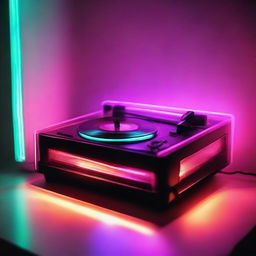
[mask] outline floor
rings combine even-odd
[[[45,183],[43,178],[40,174],[12,173],[5,172],[0,175],[0,237],[22,248],[39,255],[129,255],[199,255],[210,256],[228,255],[234,247],[256,224],[256,177],[244,176],[239,174],[235,175],[218,174],[210,178],[184,195],[181,199],[177,201],[167,210],[162,212],[147,209],[143,206],[122,200],[119,196],[115,198],[78,188],[68,188],[62,185],[50,185]]]

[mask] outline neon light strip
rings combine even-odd
[[[127,102],[110,100],[106,100],[102,102],[102,106],[107,105],[111,105],[122,104],[129,107],[129,106],[133,108],[136,107],[136,108],[156,110],[163,111],[175,111],[178,113],[186,111],[193,111],[197,113],[207,114],[220,116],[225,117],[232,117],[232,114],[215,112],[210,111],[206,111],[194,109],[181,108],[175,107],[163,106],[148,104],[139,103],[131,102]]]
[[[36,198],[36,199],[45,201],[56,205],[74,212],[102,222],[111,225],[115,225],[119,226],[141,233],[145,235],[154,235],[153,225],[152,228],[147,224],[142,221],[132,217],[119,213],[113,211],[108,209],[75,199],[53,192],[36,187],[27,184],[28,188],[32,188],[30,195]]]
[[[10,30],[10,37],[11,59],[11,67],[12,89],[12,108],[13,124],[14,140],[14,144],[15,160],[19,162],[23,162],[26,156],[25,151],[24,125],[23,114],[23,99],[22,68],[22,61],[21,38],[20,26],[19,7],[19,0],[10,0],[9,3]]]
[[[183,113],[177,113],[168,111],[158,110],[144,109],[136,107],[132,108],[134,107],[129,107],[129,111],[132,110],[130,111],[135,111],[137,113],[142,112],[142,114],[148,113],[151,114],[157,114],[165,116],[167,116],[169,119],[173,117],[176,117],[175,121],[180,119]]]
[[[153,189],[155,186],[155,177],[154,173],[144,170],[124,167],[111,165],[86,158],[78,156],[65,152],[52,149],[48,149],[48,161],[51,163],[56,163],[73,167],[79,168],[85,170],[91,170],[98,173],[109,175],[125,179],[126,180],[130,180],[146,184],[150,184]]]
[[[79,135],[84,138],[89,140],[101,142],[131,142],[142,141],[150,139],[154,137],[154,134],[150,134],[142,136],[135,137],[131,138],[113,139],[103,138],[95,137],[84,134],[81,132],[79,132]]]
[[[221,138],[208,145],[202,149],[187,157],[183,159],[180,163],[180,171],[179,175],[180,179],[181,180],[188,176],[199,169],[201,166],[219,154],[224,146],[224,138]]]

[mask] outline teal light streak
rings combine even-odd
[[[28,208],[26,196],[26,190],[23,188],[17,188],[12,192],[13,194],[13,202],[14,206],[13,217],[13,237],[15,244],[22,248],[27,249],[29,248],[30,242],[31,241],[30,236],[30,231],[29,220],[28,211],[27,213]]]
[[[89,140],[101,142],[133,142],[147,140],[152,138],[155,136],[152,134],[150,134],[142,136],[130,138],[115,139],[111,139],[95,137],[83,134],[84,133],[79,132],[79,135],[84,138]]]
[[[14,142],[14,146],[15,160],[19,162],[23,162],[26,156],[25,149],[24,127],[23,112],[23,94],[22,71],[22,59],[21,38],[20,25],[19,4],[19,0],[9,0],[9,7],[10,29],[10,38],[11,60],[11,68],[12,90],[12,108],[13,124]]]

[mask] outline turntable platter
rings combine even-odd
[[[88,140],[101,142],[124,143],[129,143],[143,141],[153,138],[157,133],[157,129],[148,122],[147,121],[128,118],[118,124],[118,131],[116,128],[115,123],[112,118],[102,118],[91,120],[85,122],[79,126],[78,131],[79,136],[83,138]]]

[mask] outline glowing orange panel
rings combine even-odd
[[[48,149],[48,159],[49,163],[61,165],[65,167],[69,167],[74,168],[74,173],[76,169],[77,170],[81,171],[80,175],[91,176],[89,177],[99,178],[99,174],[103,174],[105,178],[108,177],[108,181],[113,182],[110,177],[117,177],[121,180],[127,180],[150,185],[152,191],[155,186],[155,174],[151,172],[145,170],[125,167],[123,166],[112,165],[100,162],[65,152],[53,149]],[[94,171],[92,172],[87,172],[87,170]],[[120,183],[119,181],[114,183]]]
[[[183,179],[192,173],[197,170],[204,164],[220,153],[223,147],[224,143],[224,139],[222,138],[221,138],[210,144],[202,149],[191,155],[183,159],[180,163],[180,179]]]

